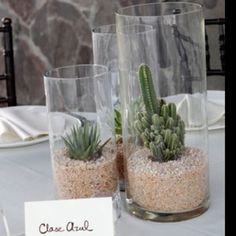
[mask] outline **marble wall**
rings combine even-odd
[[[54,0],[0,0],[0,18],[5,17],[11,17],[13,21],[14,47],[17,98],[18,104],[45,104],[43,80],[42,76],[45,71],[51,68],[67,65],[92,62],[91,37],[91,28],[97,25],[114,23],[114,10],[122,6],[144,2],[154,2],[149,0]],[[209,18],[218,17],[224,17],[224,0],[203,0],[205,7],[205,13]],[[0,81],[0,95],[4,95],[5,91],[4,85],[4,81]],[[0,58],[0,73],[4,64]]]

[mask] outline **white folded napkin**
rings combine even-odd
[[[205,122],[204,122],[202,114],[204,111],[204,100],[201,94],[197,93],[195,94],[180,94],[172,96],[167,97],[164,99],[168,102],[172,102],[176,104],[178,114],[179,114],[184,121],[187,129],[192,129],[199,128],[203,126]],[[207,100],[206,105],[207,118],[208,128],[211,129],[224,126],[225,118],[225,108],[224,104],[217,102],[218,101]]]
[[[18,106],[16,107],[8,107],[0,109],[0,143],[6,143],[22,141],[27,141],[39,138],[40,137],[48,135],[48,125],[46,107],[42,106]]]

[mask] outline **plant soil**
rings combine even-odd
[[[53,165],[54,179],[57,189],[58,197],[64,199],[78,198],[97,197],[106,197],[111,196],[117,191],[118,185],[118,178],[116,158],[116,154],[115,150],[111,148],[108,143],[103,149],[102,156],[94,161],[88,161],[74,160],[69,157],[68,151],[64,148],[59,150],[54,153],[54,161]]]
[[[123,147],[123,143],[121,142],[122,143],[117,143],[117,167],[119,175],[119,179],[122,181],[124,181],[124,160]]]
[[[208,197],[208,170],[207,157],[201,150],[194,148],[186,147],[182,153],[180,158],[174,161],[162,162],[155,162],[148,158],[151,154],[149,149],[145,148],[137,150],[127,159],[128,181],[128,197],[132,199],[135,203],[142,207],[152,211],[167,212],[179,212],[196,208],[201,205],[204,200]]]

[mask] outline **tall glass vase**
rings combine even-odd
[[[1,209],[1,204],[0,207],[0,231],[1,235],[6,236],[10,236],[10,233],[8,223],[6,217],[2,208]]]
[[[129,212],[141,218],[156,221],[179,221],[195,217],[206,211],[209,206],[208,153],[208,135],[206,109],[206,81],[204,27],[204,20],[201,6],[197,4],[178,2],[174,3],[157,3],[137,5],[119,9],[116,14],[117,35],[122,98],[123,139],[125,148],[126,192],[126,205]]]
[[[120,105],[119,96],[119,91],[118,60],[117,43],[116,30],[116,26],[115,24],[112,24],[108,25],[101,25],[96,27],[92,29],[92,36],[93,56],[93,60],[94,64],[104,65],[104,66],[108,67],[109,75],[112,85],[112,100],[114,107],[116,107]]]
[[[115,127],[116,138],[117,152],[117,165],[119,176],[120,190],[124,191],[124,176],[123,153],[122,128],[121,121],[121,115],[120,94],[120,90],[119,92],[120,84],[119,78],[118,59],[117,41],[116,30],[116,24],[111,24],[109,25],[101,25],[96,27],[92,29],[93,58],[95,64],[103,65],[108,67],[108,76],[112,86],[112,100],[114,109]]]
[[[115,211],[118,217],[120,213],[119,202],[119,186],[116,159],[116,152],[113,109],[111,95],[111,84],[108,75],[108,71],[107,67],[100,65],[88,65],[75,65],[53,69],[45,74],[44,78],[45,90],[49,124],[49,135],[52,163],[52,168],[57,198],[62,199],[101,197],[112,197]]]

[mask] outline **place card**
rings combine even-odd
[[[111,196],[106,198],[90,198],[67,200],[44,201],[34,202],[25,202],[25,236],[98,236],[114,236],[114,225],[112,207],[112,200]]]

